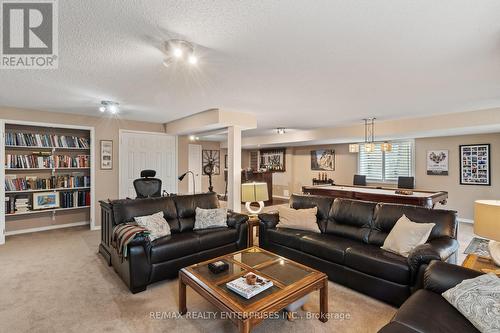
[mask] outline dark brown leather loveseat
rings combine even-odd
[[[449,264],[437,261],[433,261],[425,271],[423,278],[423,288],[415,292],[399,309],[389,324],[382,328],[378,333],[431,333],[435,332],[446,333],[475,333],[479,332],[462,314],[444,299],[441,295],[444,291],[454,287],[465,279],[470,279],[481,275],[482,273],[459,266]]]
[[[293,195],[290,199],[290,206],[296,209],[318,207],[317,220],[321,233],[281,228],[275,228],[280,219],[277,213],[260,214],[259,243],[261,247],[324,272],[334,281],[396,306],[401,305],[410,295],[412,291],[420,288],[419,271],[424,269],[431,260],[455,262],[458,246],[457,237],[457,217],[454,211],[430,209],[415,206],[379,203],[346,199],[307,195]],[[407,258],[381,249],[385,239],[396,222],[404,214],[414,222],[431,222],[436,224],[432,231],[428,242],[414,249]]]
[[[140,199],[129,199],[101,202],[101,215],[102,219],[101,242],[99,251],[113,267],[131,291],[135,293],[146,290],[147,285],[164,279],[177,277],[180,268],[202,261],[239,250],[247,247],[247,222],[249,216],[232,212],[228,213],[227,224],[229,228],[217,228],[193,231],[196,207],[208,209],[220,207],[215,192],[202,194]],[[151,242],[145,237],[134,239],[128,246],[128,257],[123,259],[119,256],[116,250],[111,244],[112,230],[118,224],[133,221],[134,217],[153,214],[163,210],[165,218],[169,224],[172,234],[155,240]]]

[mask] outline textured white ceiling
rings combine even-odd
[[[374,116],[383,119],[454,112],[500,106],[500,0],[448,0],[306,1],[251,0],[243,1],[193,1],[59,0],[59,69],[52,71],[24,71],[0,70],[0,105],[98,115],[97,107],[101,100],[108,99],[122,103],[122,118],[164,122],[215,107],[223,109],[256,113],[260,128],[286,127],[299,128],[322,127],[357,122],[363,117]],[[194,42],[201,60],[197,69],[162,67],[161,43],[171,37],[181,37]]]

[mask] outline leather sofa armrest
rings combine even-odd
[[[227,225],[230,227],[238,229],[241,224],[247,222],[249,218],[248,215],[234,212],[230,211],[232,212],[228,212],[227,217]]]
[[[266,228],[274,229],[279,222],[279,213],[277,212],[270,212],[268,213],[262,213],[258,214],[258,217],[261,223],[259,224],[264,224]]]
[[[420,266],[424,264],[429,264],[432,260],[436,260],[445,261],[457,251],[459,245],[457,240],[450,237],[441,237],[432,240],[429,242],[418,246],[413,249],[410,253],[408,257],[408,264],[413,272],[417,272]]]
[[[454,287],[466,279],[472,279],[482,274],[481,272],[455,265],[439,261],[432,261],[425,271],[424,276],[424,288],[439,294],[441,294],[447,290]]]

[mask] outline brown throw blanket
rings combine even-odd
[[[149,231],[145,228],[139,226],[135,223],[132,222],[120,224],[114,227],[113,231],[112,242],[112,246],[116,249],[118,253],[122,258],[127,256],[127,246],[135,237],[140,236],[149,236]]]

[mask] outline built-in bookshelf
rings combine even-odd
[[[4,180],[3,197],[5,201],[3,212],[5,227],[9,235],[9,225],[19,233],[19,226],[23,224],[29,225],[31,229],[42,230],[46,227],[52,229],[58,225],[68,226],[73,223],[78,224],[92,219],[93,203],[93,163],[92,159],[93,145],[93,128],[62,126],[4,121],[3,126],[3,176]]]

